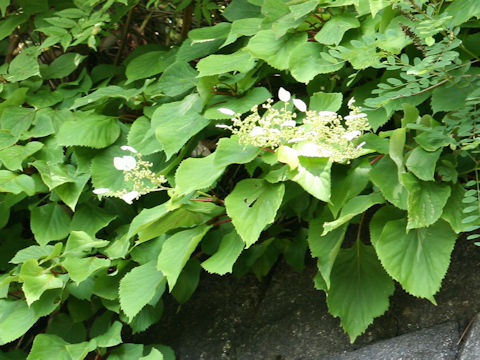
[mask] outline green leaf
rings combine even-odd
[[[119,293],[120,305],[125,314],[131,319],[140,312],[144,306],[148,304],[156,294],[159,287],[164,286],[165,278],[162,272],[158,271],[154,260],[150,262],[136,267],[131,270],[124,276],[120,282]]]
[[[236,41],[239,37],[244,36],[254,36],[257,32],[261,30],[261,25],[263,18],[252,17],[250,18],[239,19],[233,22],[230,32],[222,47],[226,46]],[[226,9],[223,14],[225,16]],[[245,1],[247,0],[240,0]]]
[[[400,283],[405,290],[415,296],[424,297],[434,302],[433,296],[440,288],[442,279],[445,275],[449,265],[450,257],[457,236],[446,222],[440,221],[429,227],[407,231],[407,220],[403,219],[389,221],[385,224],[379,239],[372,239],[373,244],[385,270],[396,280]]]
[[[408,198],[407,202],[408,208],[408,224],[407,229],[410,229],[426,227],[436,222],[440,217],[450,195],[451,189],[449,185],[433,182],[426,182],[416,179],[412,174],[402,174],[403,183],[408,192]]]
[[[223,237],[221,241],[217,252],[202,263],[201,265],[204,269],[210,273],[215,273],[222,275],[232,272],[233,265],[243,251],[245,244],[239,236],[236,231],[232,231]]]
[[[277,211],[281,205],[285,189],[284,184],[271,184],[264,180],[258,179],[245,179],[237,183],[234,189],[225,199],[225,204],[227,213],[231,218],[236,230],[245,243],[247,248],[256,242],[264,228],[274,221]]]
[[[327,205],[335,218],[341,209],[347,201],[356,196],[365,189],[369,181],[369,175],[372,167],[368,161],[361,161],[358,165],[347,168],[343,167],[334,167],[332,170],[332,183],[333,185],[330,200]]]
[[[155,135],[157,139],[163,147],[168,160],[171,156],[180,150],[189,139],[209,124],[209,121],[198,113],[201,109],[201,101],[197,94],[193,94],[188,96],[181,101],[164,104],[156,109],[152,116],[152,126],[155,130]]]
[[[389,154],[390,158],[394,161],[397,166],[399,174],[405,172],[404,165],[404,155],[403,155],[405,143],[406,135],[406,128],[399,128],[392,131],[390,138],[389,150]]]
[[[164,72],[160,78],[157,85],[159,90],[165,94],[169,96],[177,96],[182,94],[196,86],[198,80],[197,78],[198,72],[193,69],[187,62],[176,62],[167,67]]]
[[[22,170],[22,165],[23,161],[38,151],[44,146],[42,142],[33,141],[28,143],[24,146],[20,145],[15,145],[2,150],[0,150],[0,160],[7,169],[13,171]]]
[[[201,225],[191,229],[180,231],[171,236],[166,240],[158,257],[157,268],[166,276],[169,286],[171,292],[183,268],[193,252],[203,237],[209,230],[212,226]]]
[[[112,325],[108,329],[105,333],[96,336],[90,340],[90,346],[95,348],[99,347],[103,348],[106,347],[110,347],[118,345],[122,343],[121,333],[122,329],[122,324],[118,321],[114,321]]]
[[[29,306],[34,302],[38,300],[43,293],[47,290],[63,287],[64,283],[60,278],[58,278],[52,273],[37,264],[39,263],[34,259],[29,259],[23,263],[20,270],[19,277],[23,282],[22,289],[25,295],[26,301]]]
[[[340,108],[342,104],[343,97],[342,93],[334,93],[316,92],[310,97],[309,110],[322,111],[330,111],[337,112]]]
[[[208,76],[226,73],[229,72],[236,71],[245,73],[252,69],[255,65],[255,60],[250,53],[242,49],[234,53],[227,55],[211,55],[201,60],[197,65],[197,69],[199,72],[199,76]]]
[[[78,284],[82,282],[98,270],[109,267],[110,265],[110,260],[94,257],[81,258],[71,257],[67,257],[62,263],[63,267],[67,270],[71,279]]]
[[[73,182],[72,176],[75,171],[74,167],[70,165],[59,164],[42,160],[38,160],[32,163],[32,164],[39,172],[43,182],[48,186],[49,190],[52,190],[57,187],[61,185],[66,183]]]
[[[387,0],[369,0],[370,11],[372,15],[372,17],[375,17],[378,12],[384,8],[390,5],[391,5],[391,1]]]
[[[46,69],[42,71],[42,76],[44,80],[52,79],[63,78],[69,75],[78,68],[80,64],[86,57],[86,56],[75,53],[66,53],[56,58]]]
[[[321,29],[315,36],[315,40],[322,44],[327,45],[338,45],[341,41],[346,31],[350,29],[360,27],[360,23],[353,13],[345,13],[343,14],[337,14],[331,17],[329,21],[324,24]]]
[[[59,145],[68,146],[84,146],[96,148],[104,148],[114,143],[120,134],[120,127],[117,119],[107,116],[90,113],[82,113],[81,117],[77,112],[77,120],[73,121],[66,121],[60,128],[56,136],[57,142]]]
[[[71,231],[65,246],[64,255],[68,255],[81,256],[82,254],[90,252],[92,248],[101,248],[107,246],[109,243],[109,241],[96,239],[87,233],[83,231]],[[72,229],[73,227],[73,221],[72,223]]]
[[[363,213],[367,210],[374,205],[379,204],[384,202],[384,198],[380,192],[374,192],[367,195],[360,195],[353,198],[348,201],[343,207],[340,213],[340,216],[336,220],[324,223],[324,230],[322,236],[326,235],[331,231],[350,221],[355,216]]]
[[[260,15],[260,8],[251,3],[246,0],[233,0],[227,7],[223,12],[222,15],[224,17],[229,21],[235,23],[237,20],[250,18],[254,18]]]
[[[90,237],[94,237],[97,232],[101,229],[108,225],[116,216],[101,208],[90,203],[86,203],[80,205],[76,210],[73,216],[71,225],[72,235],[75,230],[81,231],[87,233]],[[68,247],[68,240],[67,242],[67,249]]]
[[[458,234],[463,232],[467,232],[469,228],[473,225],[477,225],[478,222],[473,224],[469,222],[464,224],[463,220],[467,216],[464,211],[470,204],[462,202],[465,197],[465,189],[460,184],[456,184],[452,186],[451,195],[448,200],[444,208],[442,213],[441,218],[448,222],[454,231]],[[476,209],[474,214],[478,214],[478,205],[471,205]]]
[[[289,68],[291,54],[295,53],[295,48],[299,45],[306,42],[307,37],[307,33],[289,33],[282,37],[277,39],[276,34],[271,30],[261,30],[254,36],[250,40],[246,48],[252,53],[252,55],[267,62],[271,66],[279,70],[285,70]]]
[[[19,25],[25,23],[30,17],[26,14],[13,13],[15,14],[1,20],[0,23],[0,40],[4,39],[13,33],[13,32]],[[6,8],[10,5],[10,0],[2,0],[0,3],[0,8],[2,13],[2,17],[5,17]]]
[[[331,161],[327,158],[321,158],[298,156],[299,163],[296,169],[289,172],[289,178],[302,186],[302,188],[315,197],[323,201],[328,202],[330,198],[330,190],[331,184],[330,177]]]
[[[407,205],[408,193],[404,186],[400,182],[397,173],[398,170],[395,164],[389,157],[385,156],[372,166],[370,173],[370,178],[374,185],[378,187],[386,199],[391,203],[400,209],[407,210]]]
[[[164,360],[164,358],[161,352],[158,350],[154,348],[152,348],[149,354],[140,358],[139,360]]]
[[[175,298],[178,303],[183,304],[190,298],[196,289],[198,285],[200,278],[201,267],[199,260],[195,258],[191,258],[186,264],[181,272],[175,285],[171,292],[172,296]]]
[[[155,153],[163,150],[162,146],[155,136],[155,131],[152,127],[150,121],[147,117],[143,116],[135,120],[135,121],[130,128],[128,135],[128,145],[134,148],[143,155],[147,155]]]
[[[90,178],[90,174],[78,174],[73,176],[73,182],[66,183],[56,187],[55,191],[63,202],[73,211],[74,211],[80,196],[87,182]]]
[[[174,59],[171,52],[165,51],[150,51],[141,55],[140,55],[129,62],[126,68],[125,74],[128,80],[127,84],[139,79],[142,79],[154,76],[164,71],[169,65],[173,63]]]
[[[50,314],[59,304],[57,300],[58,292],[50,292],[45,294],[39,301],[37,301],[30,306],[23,300],[16,300],[0,299],[0,345],[4,345],[20,337],[34,325],[40,317]]]
[[[212,99],[213,105],[205,111],[204,116],[209,119],[229,119],[232,117],[218,111],[218,108],[227,108],[232,110],[236,113],[242,114],[251,110],[254,105],[258,105],[263,103],[272,96],[267,89],[263,87],[255,87],[247,92],[246,94],[241,97],[234,97],[226,95],[214,96]]]
[[[132,333],[134,334],[145,331],[147,329],[152,325],[158,322],[161,318],[163,314],[163,302],[160,300],[155,307],[151,306],[152,305],[147,305],[130,321],[129,325],[132,329]]]
[[[324,51],[324,46],[314,42],[303,42],[303,43],[291,51],[291,56],[289,60],[289,67],[294,78],[300,82],[307,83],[311,81],[316,75],[334,72],[338,71],[344,66],[344,62],[331,58],[327,55],[321,56]]]
[[[472,17],[480,18],[480,4],[477,2],[472,2],[468,0],[457,0],[449,4],[444,13],[444,14],[448,16],[452,16],[451,23],[452,26],[456,26],[462,24],[468,20]]]
[[[33,233],[38,244],[42,246],[46,245],[50,241],[60,240],[66,237],[69,233],[71,220],[64,209],[58,204],[54,203],[50,203],[32,209],[31,212],[30,226]]]
[[[11,82],[18,82],[29,78],[33,76],[40,76],[40,71],[39,66],[36,55],[30,51],[23,51],[13,59],[10,64],[8,72],[7,80]]]
[[[23,192],[30,196],[35,194],[36,187],[35,180],[31,177],[27,175],[23,174],[19,175],[15,173],[5,170],[0,170],[0,192],[6,192],[15,194],[19,194]]]
[[[243,145],[238,142],[238,137],[235,135],[229,138],[222,138],[218,141],[216,149],[214,153],[214,157],[213,162],[216,166],[221,167],[225,167],[232,164],[243,164],[248,163],[256,158],[261,151],[259,148],[251,145]]]
[[[131,221],[127,236],[129,239],[136,234],[145,229],[163,217],[167,213],[176,209],[181,205],[177,204],[171,204],[171,202],[166,202],[162,204],[149,209],[144,209]]]
[[[317,257],[318,259],[317,265],[320,273],[325,282],[327,290],[330,288],[330,277],[332,269],[344,239],[347,227],[346,224],[332,231],[326,235],[322,236],[323,231],[324,219],[322,216],[313,220],[309,223],[308,238],[308,243],[312,257]]]
[[[357,240],[355,245],[348,249],[341,249],[337,257],[331,273],[331,284],[327,298],[327,302],[330,313],[341,318],[341,324],[348,334],[352,343],[372,323],[373,319],[383,314],[389,308],[389,297],[394,293],[394,283],[384,270],[378,259],[372,246],[365,245]]]
[[[97,152],[91,163],[91,169],[92,183],[94,188],[108,188],[113,191],[120,191],[127,188],[127,185],[121,171],[120,171],[114,167],[113,158],[116,156],[122,156],[126,153],[120,149],[120,146],[115,144],[102,151]]]
[[[26,360],[41,360],[51,358],[52,354],[55,354],[55,359],[62,360],[83,360],[89,352],[89,342],[84,342],[76,344],[71,344],[65,341],[61,338],[55,335],[49,334],[39,334],[34,339],[32,348]]]
[[[420,179],[426,181],[434,180],[434,175],[436,164],[441,154],[442,149],[432,152],[428,152],[424,150],[420,147],[415,147],[411,152],[406,162],[406,168]]]
[[[217,40],[224,39],[228,34],[230,30],[231,24],[227,22],[220,22],[214,26],[197,28],[193,30],[188,33],[188,37],[192,40],[192,44],[201,43],[215,42]]]
[[[118,86],[114,85],[102,87],[85,96],[77,98],[75,100],[70,108],[72,110],[86,105],[90,105],[95,102],[102,100],[107,101],[113,98],[119,98],[123,99],[127,101],[132,100],[138,100],[138,96],[143,93],[143,92],[151,82],[146,80],[142,88],[132,88],[128,89]]]
[[[468,91],[464,91],[467,90],[460,88],[455,84],[452,86],[445,85],[440,87],[435,88],[432,93],[431,104],[432,109],[434,113],[441,111],[455,111],[465,106],[465,101],[467,97]]]
[[[178,168],[175,175],[176,192],[179,194],[187,194],[195,190],[202,190],[207,189],[212,186],[225,170],[225,166],[219,166],[215,164],[215,155],[213,154],[203,158],[189,158],[183,161]]]
[[[9,106],[4,109],[0,121],[2,129],[9,130],[13,136],[14,136],[18,139],[23,133],[29,129],[33,122],[37,113],[34,109],[15,106]]]

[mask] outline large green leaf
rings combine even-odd
[[[147,117],[142,117],[135,120],[135,121],[130,128],[128,135],[128,145],[134,148],[143,155],[147,155],[161,151],[163,148],[159,141],[155,138],[155,129],[152,128],[150,121]]]
[[[436,222],[440,217],[446,204],[451,192],[451,188],[449,185],[430,181],[427,182],[416,179],[413,175],[407,173],[402,175],[403,183],[408,192],[408,198],[407,202],[408,206],[408,224],[407,228],[410,229],[426,227]]]
[[[20,145],[16,145],[0,150],[0,160],[7,169],[13,171],[22,170],[22,163],[29,157],[38,151],[44,146],[42,142],[33,141],[28,143],[24,146]]]
[[[138,266],[129,271],[120,281],[119,292],[120,305],[125,314],[132,320],[142,309],[146,305],[151,301],[157,292],[157,288],[164,286],[165,282],[165,278],[161,271],[157,270],[155,260],[142,265]]]
[[[384,157],[373,166],[370,172],[370,179],[380,190],[386,199],[400,209],[407,210],[407,202],[408,194],[404,186],[401,184],[397,175],[397,168],[394,162],[388,157]]]
[[[8,81],[13,82],[18,82],[40,74],[39,64],[35,55],[32,51],[23,51],[13,59],[10,64],[7,79]]]
[[[412,151],[407,159],[406,164],[407,169],[415,175],[420,179],[426,181],[434,181],[434,174],[437,161],[441,155],[442,149],[439,149],[433,152],[428,152],[424,150],[420,147],[415,147]]]
[[[197,78],[198,72],[193,69],[188,63],[184,62],[175,62],[168,67],[164,72],[160,78],[157,85],[159,90],[169,96],[177,96],[182,94],[189,90],[195,86],[198,80]]]
[[[384,270],[378,259],[372,246],[365,245],[357,240],[355,245],[348,249],[341,249],[336,259],[331,275],[331,284],[327,298],[328,308],[332,315],[340,317],[342,326],[348,334],[352,342],[371,324],[374,318],[383,314],[389,308],[389,297],[394,293],[394,283]]]
[[[0,345],[6,344],[20,337],[37,322],[40,317],[50,314],[59,304],[57,300],[58,293],[53,291],[45,294],[41,299],[37,301],[30,306],[23,300],[16,300],[0,299]]]
[[[405,290],[415,296],[428,298],[433,302],[433,296],[440,288],[442,279],[445,275],[449,265],[450,257],[457,236],[446,222],[440,221],[426,228],[407,230],[407,219],[388,221],[384,226],[379,239],[372,238],[372,242],[385,270],[396,280],[400,283]]]
[[[295,48],[306,41],[307,37],[307,33],[295,33],[287,34],[279,39],[273,30],[261,30],[254,36],[250,40],[246,48],[256,57],[266,61],[268,64],[277,69],[282,70],[288,69],[290,61],[290,56],[295,53]]]
[[[255,64],[255,60],[250,53],[242,49],[232,54],[226,55],[211,55],[201,60],[197,65],[197,69],[199,72],[199,76],[207,76],[221,74],[233,71],[236,71],[245,73],[252,69]]]
[[[81,258],[71,257],[67,257],[62,263],[63,267],[67,270],[71,279],[78,284],[82,282],[98,270],[109,267],[110,265],[110,260],[100,258],[93,256],[94,257]]]
[[[238,142],[237,136],[232,136],[232,137],[220,139],[217,145],[214,155],[214,159],[213,161],[215,165],[221,167],[225,167],[231,164],[242,164],[247,163],[253,160],[258,156],[261,151],[259,148],[251,145],[243,145]]]
[[[309,222],[308,239],[308,243],[312,257],[317,257],[318,259],[317,266],[322,277],[325,282],[327,290],[330,288],[330,274],[344,239],[347,227],[346,224],[334,230],[323,236],[322,235],[323,231],[324,217],[319,217]]]
[[[34,194],[36,190],[36,186],[34,178],[24,174],[19,174],[5,170],[0,170],[0,192],[6,192],[8,193],[19,194],[23,192],[30,196]]]
[[[297,168],[289,172],[289,178],[302,186],[302,188],[315,197],[323,201],[328,202],[330,198],[330,192],[331,182],[330,177],[331,161],[327,158],[316,158],[314,157],[298,156],[299,162]]]
[[[152,126],[155,130],[155,136],[162,146],[167,156],[167,160],[174,154],[181,149],[190,138],[209,124],[209,121],[199,114],[201,107],[201,101],[197,94],[193,94],[180,101],[164,104],[156,109],[152,116]]]
[[[322,111],[331,111],[335,112],[339,110],[342,104],[343,97],[342,93],[337,93],[315,92],[310,98],[309,110]]]
[[[216,273],[220,275],[223,275],[227,273],[231,273],[233,265],[243,251],[245,244],[236,232],[232,231],[223,237],[220,243],[219,249],[215,254],[203,262],[201,265],[205,270],[211,273]]]
[[[32,209],[30,221],[31,229],[38,244],[42,246],[47,244],[49,241],[60,240],[66,237],[69,233],[71,220],[60,204],[49,203]]]
[[[300,82],[307,83],[317,75],[339,71],[344,66],[344,62],[336,60],[324,52],[324,46],[314,42],[304,42],[292,51],[290,56],[289,65],[293,77]]]
[[[359,195],[349,200],[342,209],[339,216],[336,220],[329,222],[324,223],[324,230],[322,235],[326,235],[331,231],[350,221],[354,217],[365,212],[367,210],[374,205],[379,204],[384,202],[384,198],[380,192],[374,192],[367,195]]]
[[[191,229],[180,231],[171,236],[166,240],[158,257],[157,267],[166,277],[169,285],[170,291],[173,289],[182,270],[185,265],[198,244],[211,227],[212,226],[202,225]]]
[[[234,189],[225,199],[225,204],[227,213],[232,219],[232,221],[238,233],[246,244],[247,249],[257,241],[261,233],[266,226],[274,221],[277,211],[281,205],[285,189],[284,184],[271,184],[264,180],[258,179],[245,179],[237,183]]]
[[[63,202],[68,205],[71,210],[74,211],[80,196],[87,182],[90,178],[90,174],[75,174],[71,182],[66,183],[56,187],[55,191]]]
[[[171,291],[172,295],[178,303],[183,304],[192,296],[196,289],[199,283],[201,270],[200,261],[196,258],[191,258],[185,265],[180,274],[175,285]]]
[[[78,114],[76,121],[66,121],[60,128],[56,136],[57,142],[59,145],[70,146],[84,146],[96,148],[104,148],[114,143],[120,134],[120,127],[117,119],[107,116],[90,113],[82,113],[82,115]]]
[[[195,190],[202,190],[207,189],[213,185],[226,168],[224,166],[220,166],[215,163],[215,154],[210,154],[209,156],[202,158],[189,158],[183,161],[178,168],[175,175],[176,191],[180,194],[187,194]]]
[[[331,17],[329,21],[324,24],[319,32],[315,36],[315,40],[322,44],[329,45],[338,45],[341,41],[346,31],[350,29],[360,27],[360,23],[353,13],[347,13],[342,14],[338,14]]]
[[[22,289],[25,295],[26,301],[29,306],[34,302],[37,301],[46,290],[60,288],[64,286],[64,281],[37,264],[39,263],[34,259],[29,259],[22,264],[20,271],[19,276],[23,283]]]
[[[477,223],[467,222],[462,221],[469,215],[463,211],[469,208],[476,215],[479,211],[477,203],[464,203],[463,200],[465,197],[465,189],[460,184],[456,184],[452,186],[451,195],[448,200],[444,208],[442,213],[441,218],[448,222],[454,231],[458,234],[463,232],[467,232],[469,228],[473,225],[478,225],[478,219]]]
[[[363,161],[358,164],[345,169],[345,167],[334,167],[332,170],[332,177],[331,181],[334,186],[332,186],[330,201],[328,202],[328,206],[334,217],[336,217],[341,208],[344,206],[347,201],[356,196],[365,189],[368,183],[371,166],[368,161]]]
[[[55,359],[62,360],[83,360],[91,350],[90,347],[89,342],[83,342],[76,344],[71,344],[56,335],[48,334],[40,334],[35,337],[32,348],[26,360],[40,360],[52,358],[52,354],[55,354]]]
[[[78,68],[79,64],[84,60],[86,56],[71,52],[64,54],[56,58],[46,69],[42,71],[42,76],[44,80],[59,78],[63,78],[69,75]]]
[[[150,51],[135,58],[128,63],[125,74],[127,78],[129,83],[139,79],[150,77],[158,74],[162,72],[172,63],[174,59],[171,52],[165,51]]]

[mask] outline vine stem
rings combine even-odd
[[[126,44],[126,40],[128,33],[128,29],[130,25],[132,18],[133,12],[133,8],[129,10],[122,34],[122,37],[119,49],[115,57],[114,61],[114,65],[117,66],[119,62],[121,55],[122,54]]]

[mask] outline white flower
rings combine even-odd
[[[218,124],[216,125],[215,126],[215,127],[220,128],[228,129],[231,127],[225,124]]]
[[[114,157],[113,161],[114,163],[114,167],[119,170],[125,171],[129,171],[134,169],[136,166],[136,160],[134,157],[130,156],[124,156],[122,157]]]
[[[302,138],[301,137],[297,138],[293,138],[288,141],[288,143],[295,143],[306,140],[306,138]]]
[[[232,110],[228,108],[218,108],[217,110],[222,113],[226,115],[233,116],[235,115],[235,112]]]
[[[358,130],[355,130],[348,132],[343,135],[343,139],[344,138],[350,141],[357,137],[361,135],[361,132]]]
[[[110,189],[106,188],[98,188],[93,190],[93,193],[99,195],[104,194],[110,192]]]
[[[296,121],[294,120],[288,120],[283,123],[279,125],[281,126],[279,127],[295,127],[296,125]]]
[[[349,115],[344,117],[344,119],[349,121],[352,120],[359,119],[367,117],[367,114],[363,113],[358,113],[360,114]]]
[[[292,100],[294,105],[299,111],[304,112],[307,110],[307,106],[306,105],[302,100],[298,99],[294,99]]]
[[[357,149],[359,149],[363,147],[366,143],[364,140],[363,142],[359,144],[356,148]]]
[[[265,135],[266,133],[265,129],[261,128],[263,127],[256,126],[250,131],[249,135],[252,137],[258,136],[261,135]]]
[[[354,97],[350,98],[350,99],[347,104],[349,108],[351,106],[355,103],[355,98]]]
[[[283,88],[284,87],[280,87],[278,93],[278,97],[281,101],[286,102],[288,102],[289,101],[291,97],[291,93]]]
[[[134,148],[130,146],[126,145],[122,145],[124,146],[121,146],[121,150],[133,152],[131,153],[138,153],[138,151]]]
[[[278,134],[277,135],[281,133],[279,129],[272,128],[274,129],[269,129],[269,132],[274,134]]]
[[[140,195],[138,191],[132,191],[123,195],[122,198],[126,203],[131,204],[132,204],[133,200],[137,198]]]
[[[319,110],[318,115],[324,117],[335,116],[336,118],[337,114],[337,113],[330,111],[320,111]]]

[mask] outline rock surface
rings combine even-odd
[[[480,249],[470,242],[459,239],[453,254],[451,266],[440,291],[436,296],[437,306],[424,299],[415,298],[407,294],[399,287],[391,298],[391,309],[378,319],[352,344],[342,330],[339,321],[328,313],[323,293],[314,289],[312,279],[316,271],[314,263],[308,264],[303,272],[295,272],[282,262],[276,265],[269,278],[259,283],[251,274],[239,280],[231,276],[219,276],[205,275],[193,297],[179,309],[175,301],[166,301],[164,319],[145,333],[135,336],[141,343],[162,343],[172,346],[176,352],[178,360],[202,359],[211,360],[308,360],[331,359],[455,359],[458,351],[461,360],[480,359],[480,321],[476,321],[471,325],[468,335],[464,336],[459,348],[457,343],[468,323],[480,310]],[[403,343],[415,352],[408,353],[398,347]],[[438,349],[438,355],[432,357],[429,350]],[[378,356],[374,356],[371,351],[377,351]]]

